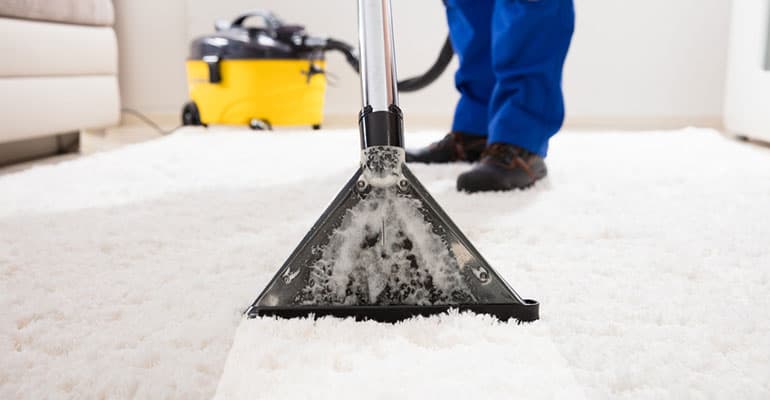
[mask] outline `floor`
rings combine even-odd
[[[35,166],[55,164],[65,160],[70,160],[82,156],[120,148],[128,145],[157,139],[180,128],[175,116],[163,116],[152,119],[153,126],[134,117],[128,116],[122,125],[101,130],[86,130],[81,133],[81,150],[79,154],[70,154],[46,158],[0,167],[0,176],[6,174],[25,170]],[[333,118],[331,122],[326,124],[325,129],[342,129],[354,127],[354,124],[348,123],[342,118]],[[288,128],[279,128],[280,131]]]
[[[6,174],[24,170],[39,165],[48,165],[94,153],[116,149],[131,144],[157,139],[180,127],[175,116],[165,115],[151,120],[154,126],[129,115],[120,126],[94,131],[83,131],[81,137],[81,154],[72,154],[35,160],[8,166],[0,167],[0,176]],[[609,121],[603,124],[593,120],[575,122],[565,128],[574,132],[611,131],[622,131],[630,129],[618,129],[624,121]],[[413,123],[412,127],[416,130],[440,130],[449,123],[441,118],[424,118]],[[350,123],[346,117],[338,116],[326,122],[325,129],[346,129],[355,128],[354,123]],[[761,147],[770,148],[770,142],[755,140],[721,131],[728,138]],[[642,121],[628,121],[636,130],[656,130],[653,123]],[[661,125],[670,130],[682,123],[682,121],[661,121]],[[279,128],[280,131],[288,128]]]
[[[323,398],[466,397],[487,398],[770,398],[770,322],[764,316],[770,308],[770,250],[767,246],[770,215],[770,149],[729,140],[712,130],[691,129],[669,132],[565,132],[554,139],[547,179],[526,192],[465,195],[455,192],[454,179],[467,165],[414,166],[412,170],[499,273],[522,295],[541,301],[541,320],[530,325],[500,324],[487,318],[457,313],[390,326],[334,320],[310,321],[243,320],[242,314],[353,171],[359,159],[356,130],[253,132],[245,130],[188,128],[160,138],[126,146],[110,135],[90,137],[104,150],[63,162],[38,164],[0,176],[0,398]],[[409,142],[416,146],[441,137],[442,130],[410,133]]]
[[[56,164],[60,162],[77,158],[100,152],[117,149],[132,144],[153,140],[164,136],[153,128],[139,124],[133,123],[126,125],[107,129],[103,131],[85,131],[81,132],[81,146],[80,153],[49,157],[16,164],[0,167],[0,176],[7,174],[26,170],[35,166]],[[174,126],[162,125],[162,128],[170,131],[174,129]]]

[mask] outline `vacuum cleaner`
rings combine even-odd
[[[503,320],[533,321],[539,318],[539,302],[523,299],[488,263],[436,202],[406,165],[403,144],[403,115],[399,107],[390,0],[358,0],[358,15],[362,108],[359,117],[361,160],[357,170],[246,312],[249,317],[271,316],[284,318],[329,316],[386,322],[395,322],[416,316],[428,316],[452,309],[488,314]]]
[[[309,35],[303,26],[286,24],[273,13],[263,10],[256,10],[239,15],[232,22],[218,21],[215,26],[217,32],[196,39],[192,42],[186,66],[190,101],[184,105],[182,112],[182,125],[236,124],[247,124],[254,129],[269,129],[273,126],[311,126],[315,129],[321,128],[326,85],[325,54],[330,51],[340,52],[355,70],[359,71],[359,59],[354,47],[340,40]],[[435,63],[425,74],[399,82],[398,89],[405,92],[420,90],[440,76],[454,56],[448,37]],[[248,25],[249,20],[262,20],[261,25]]]

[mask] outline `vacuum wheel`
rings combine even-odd
[[[193,102],[187,102],[183,107],[181,117],[183,126],[199,126],[203,125],[201,121],[199,111],[197,105]]]
[[[264,119],[258,119],[254,118],[249,121],[249,125],[251,129],[256,130],[272,130],[272,126],[269,121],[268,121]]]
[[[319,124],[314,124],[313,126],[312,124],[312,129],[315,130],[320,130],[322,126]]]

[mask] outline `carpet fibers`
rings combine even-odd
[[[541,301],[541,320],[532,324],[498,323],[487,317],[453,313],[391,325],[334,320],[244,320],[241,315],[352,173],[359,158],[356,131],[258,133],[223,129],[211,133],[190,128],[154,141],[0,176],[0,399],[66,398],[155,399],[497,398],[717,398],[770,399],[770,150],[733,142],[712,131],[562,133],[552,141],[548,178],[527,192],[463,195],[454,191],[455,177],[468,165],[414,166],[413,171],[496,269],[521,295]],[[422,145],[440,136],[437,131],[407,135],[409,145]]]

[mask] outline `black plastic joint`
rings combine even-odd
[[[403,114],[399,107],[395,105],[391,105],[387,111],[373,111],[371,106],[366,106],[361,112],[359,116],[359,124],[361,139],[361,145],[362,149],[375,146],[390,146],[403,147]]]
[[[220,67],[220,63],[221,59],[217,56],[204,56],[203,61],[207,64],[208,68],[209,76],[209,83],[220,83],[222,79]]]

